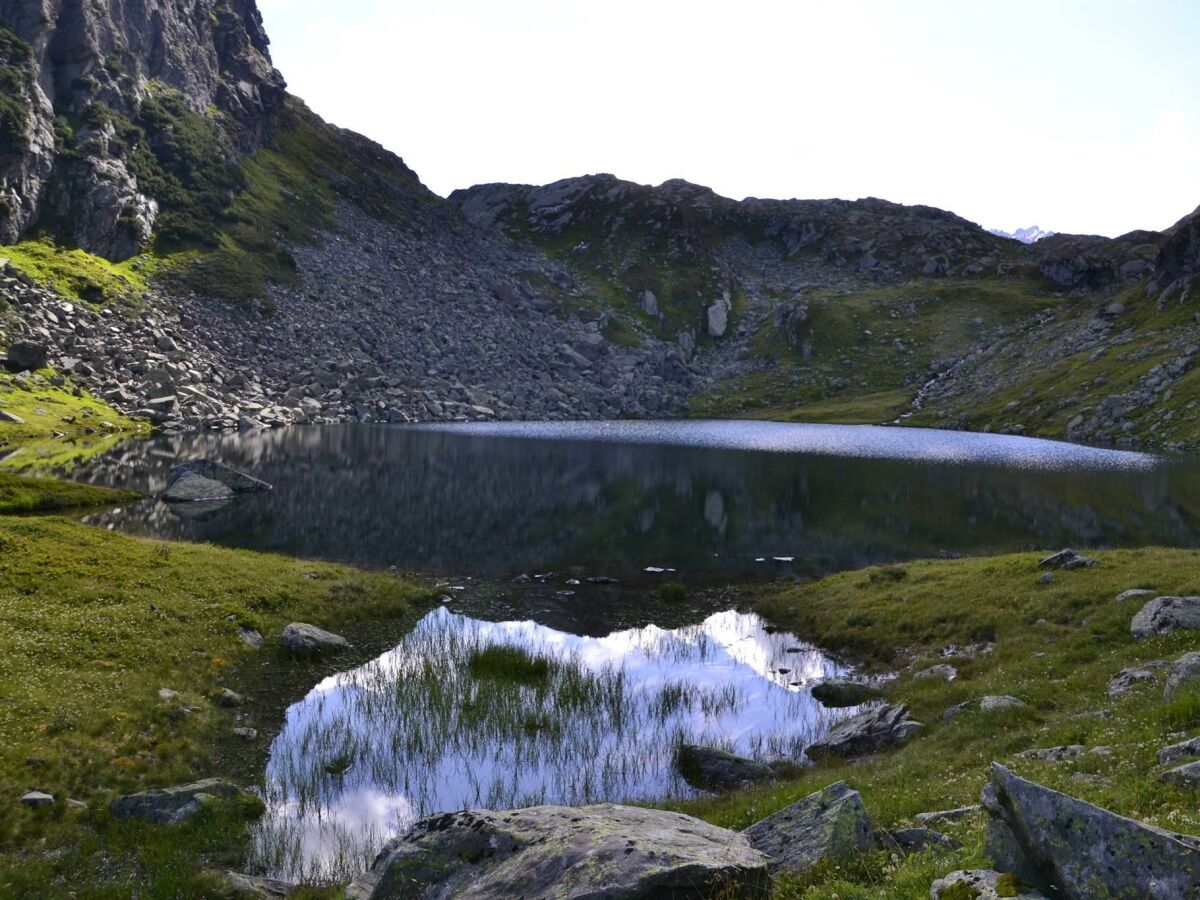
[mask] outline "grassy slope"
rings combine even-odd
[[[132,492],[91,485],[41,478],[31,478],[0,472],[0,515],[8,515],[91,508],[103,505],[118,505],[138,499],[139,495]]]
[[[94,454],[134,435],[150,433],[146,423],[127,418],[101,400],[71,387],[69,382],[57,388],[49,380],[51,372],[15,377],[0,370],[0,408],[24,420],[23,424],[0,422],[0,469],[26,471],[50,470]]]
[[[991,760],[999,760],[1025,776],[1129,816],[1177,831],[1200,834],[1195,792],[1160,784],[1156,750],[1200,730],[1200,692],[1162,701],[1161,685],[1142,688],[1122,700],[1106,697],[1107,681],[1121,669],[1147,659],[1170,659],[1200,647],[1198,635],[1185,633],[1138,642],[1129,635],[1129,621],[1140,606],[1135,600],[1118,606],[1112,598],[1123,589],[1145,585],[1166,594],[1200,594],[1200,552],[1150,549],[1101,553],[1099,567],[1057,574],[1052,585],[1038,584],[1037,555],[1021,554],[994,558],[924,562],[840,574],[811,585],[763,595],[758,604],[763,614],[817,643],[862,660],[891,660],[890,666],[933,664],[943,647],[996,636],[996,651],[969,661],[955,660],[960,678],[950,683],[903,675],[887,688],[891,699],[909,704],[925,730],[903,748],[853,763],[824,762],[796,782],[680,805],[685,810],[722,825],[739,829],[804,795],[842,778],[859,791],[878,826],[910,824],[915,813],[976,803]],[[927,897],[931,879],[957,868],[982,864],[983,822],[978,818],[945,829],[966,845],[958,854],[921,854],[902,861],[883,852],[784,881],[776,896],[787,898]],[[1012,694],[1029,702],[1030,709],[986,714],[971,711],[943,726],[939,716],[951,705],[987,694]],[[1020,750],[1072,743],[1113,748],[1110,756],[1090,755],[1058,764],[1015,759]],[[1074,772],[1102,774],[1112,780],[1108,786],[1071,781]],[[1101,708],[1113,711],[1110,720],[1088,716]]]
[[[61,248],[44,238],[26,240],[14,245],[0,246],[0,258],[8,259],[12,267],[34,281],[52,289],[70,301],[94,304],[103,304],[121,299],[138,300],[147,288],[147,278],[156,264],[151,257],[141,256],[116,264],[82,250]]]
[[[729,380],[692,403],[692,415],[758,417],[804,422],[877,423],[888,421],[907,410],[918,388],[927,378],[931,364],[956,359],[980,343],[998,328],[1010,325],[1039,310],[1062,302],[1030,281],[972,280],[919,281],[900,286],[860,291],[815,289],[796,299],[808,306],[808,318],[800,330],[800,344],[809,343],[812,352],[806,359],[800,347],[789,347],[768,318],[752,339],[752,352],[767,365],[762,371]]]
[[[250,723],[261,727],[330,669],[326,665],[291,663],[276,652],[275,638],[285,622],[304,619],[348,634],[360,648],[340,665],[368,656],[411,625],[425,591],[410,581],[336,566],[204,546],[143,541],[54,518],[0,518],[0,700],[0,866],[0,895],[47,896],[73,889],[89,896],[211,896],[202,868],[239,865],[245,810],[221,807],[189,826],[165,829],[111,822],[105,810],[112,794],[216,775],[249,782],[266,744],[232,744],[233,713],[212,702],[223,686],[248,694]],[[53,792],[59,801],[49,810],[28,810],[15,802],[23,792],[37,788]],[[236,634],[239,625],[260,628],[267,641],[262,651],[251,650]],[[79,814],[64,807],[68,796],[89,803],[90,811]],[[164,687],[180,692],[177,699],[162,701],[157,692]]]

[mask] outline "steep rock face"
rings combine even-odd
[[[1161,292],[1160,305],[1172,297],[1182,303],[1187,300],[1200,277],[1200,207],[1166,231],[1166,237],[1155,262],[1155,276],[1151,286]]]
[[[10,243],[40,224],[60,239],[116,260],[132,255],[149,241],[162,203],[163,179],[154,177],[163,166],[170,167],[171,134],[185,118],[208,123],[215,144],[228,144],[228,152],[253,149],[264,140],[284,99],[284,80],[271,65],[261,19],[252,0],[137,0],[100,5],[71,0],[0,0],[0,72],[6,91],[0,121],[0,240]]]

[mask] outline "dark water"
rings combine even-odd
[[[1057,547],[1194,546],[1200,543],[1200,466],[1195,461],[1012,437],[915,429],[738,422],[609,423],[311,427],[230,435],[165,436],[124,446],[90,465],[84,478],[157,492],[176,462],[201,455],[218,459],[273,483],[276,490],[213,509],[176,508],[152,500],[98,519],[122,530],[408,570],[503,577],[557,568],[626,578],[648,567],[677,568],[679,580],[744,577],[788,571],[807,576],[868,564],[930,555],[942,550],[968,554]]]

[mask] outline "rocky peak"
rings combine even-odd
[[[0,240],[11,243],[38,225],[62,240],[117,260],[132,255],[148,242],[165,203],[171,165],[187,153],[198,152],[217,160],[261,145],[283,104],[285,83],[270,62],[267,39],[254,0],[151,0],[106,4],[64,0],[0,0],[0,76],[6,88],[0,122]]]

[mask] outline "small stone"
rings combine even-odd
[[[1190,756],[1200,756],[1200,736],[1196,736],[1175,744],[1159,749],[1157,756],[1159,763],[1166,764]]]
[[[961,843],[939,832],[923,827],[889,830],[879,830],[875,832],[875,842],[884,849],[893,850],[906,854],[916,853],[932,847],[948,850],[962,849]]]
[[[957,822],[968,816],[982,811],[980,805],[970,805],[946,810],[921,813],[916,814],[915,818],[921,825],[931,825]]]
[[[811,689],[811,696],[827,708],[842,708],[860,705],[880,696],[880,692],[872,686],[864,683],[834,678],[830,678],[817,682]],[[802,648],[789,648],[788,652],[802,652]]]
[[[167,688],[161,688],[158,692],[159,698],[164,701],[170,701],[176,699],[180,696],[178,692]]]
[[[1075,758],[1083,754],[1085,748],[1081,745],[1065,745],[1042,749],[1032,749],[1020,752],[1016,754],[1018,758],[1054,762]]]
[[[218,696],[217,701],[220,706],[225,707],[235,707],[240,706],[245,702],[245,698],[240,694],[228,688],[224,688]]]
[[[914,677],[920,679],[943,679],[947,681],[953,681],[957,676],[957,670],[955,666],[948,664],[936,664],[915,673]]]
[[[54,795],[45,792],[36,790],[25,793],[21,798],[20,802],[24,805],[31,808],[39,808],[51,806],[54,802]]]
[[[676,764],[680,774],[689,785],[704,790],[726,790],[775,779],[775,773],[769,766],[755,760],[746,758],[715,748],[684,744],[676,751]]]
[[[1119,603],[1138,598],[1154,594],[1155,592],[1149,589],[1134,588],[1122,592],[1116,596],[1115,601]]]
[[[1175,661],[1167,675],[1164,690],[1164,699],[1170,699],[1183,689],[1194,687],[1200,682],[1200,652],[1191,652],[1185,654]]]
[[[349,649],[351,645],[345,638],[310,624],[304,623],[291,623],[284,628],[281,634],[280,641],[283,648],[296,655],[315,655],[323,653],[335,653]]]
[[[930,900],[956,900],[970,898],[974,900],[999,900],[1004,897],[1013,900],[1045,900],[1045,895],[1035,890],[1023,888],[1013,876],[992,870],[958,870],[934,882],[930,891]]]
[[[247,740],[255,740],[258,736],[258,732],[255,728],[239,726],[232,728],[232,733]]]
[[[1200,761],[1193,761],[1169,770],[1160,775],[1160,781],[1180,787],[1186,787],[1193,788],[1200,787]]]
[[[1038,580],[1040,584],[1047,585],[1053,583],[1055,577],[1052,572],[1045,572],[1040,576]]]

